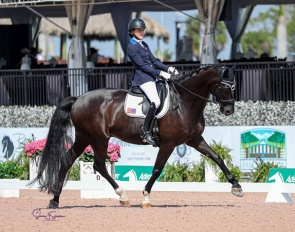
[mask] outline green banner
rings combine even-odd
[[[295,182],[295,168],[271,168],[269,172],[268,177],[266,182],[269,183],[277,182],[292,183],[294,184]]]
[[[150,178],[152,174],[153,166],[122,166],[116,165],[115,168],[116,176],[116,180],[123,181],[148,181]]]

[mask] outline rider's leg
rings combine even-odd
[[[151,104],[149,111],[148,111],[145,119],[144,124],[142,128],[142,133],[141,138],[143,138],[143,141],[148,143],[154,146],[158,145],[157,144],[154,139],[151,133],[152,129],[152,124],[154,120],[156,109],[155,105],[156,104],[152,103]]]
[[[151,136],[152,125],[155,118],[155,113],[160,104],[160,100],[156,89],[156,85],[155,82],[147,82],[140,86],[140,88],[144,91],[146,95],[149,99],[151,103],[151,105],[148,112],[147,113],[144,124],[142,128],[143,133],[142,133],[141,137],[144,139],[142,140],[154,146],[157,146],[157,144],[154,139],[152,135]]]

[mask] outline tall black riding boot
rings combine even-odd
[[[152,129],[152,125],[154,121],[155,116],[156,108],[154,103],[152,103],[148,112],[147,113],[144,123],[143,127],[142,128],[142,133],[141,138],[143,138],[143,141],[148,143],[154,146],[157,146],[157,144],[154,139],[151,133]]]

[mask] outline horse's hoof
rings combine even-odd
[[[120,200],[121,207],[122,206],[127,208],[131,207],[131,205],[129,201],[130,200],[124,200],[126,201]]]
[[[51,200],[50,199],[49,208],[55,209],[58,208],[59,204],[58,202]]]
[[[144,202],[146,201],[142,202],[141,208],[151,208],[151,203],[149,202]]]
[[[232,191],[232,194],[239,197],[243,197],[244,193],[243,194],[242,188],[232,188],[231,193]]]

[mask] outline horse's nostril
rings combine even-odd
[[[231,115],[233,112],[230,110],[228,110],[224,113],[226,113],[226,116]]]

